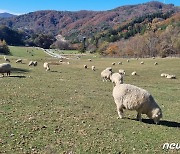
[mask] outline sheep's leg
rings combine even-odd
[[[139,111],[137,115],[137,120],[141,121],[142,123],[142,119],[141,114]]]
[[[122,107],[117,105],[117,110],[119,118],[122,119],[123,117],[123,108]]]

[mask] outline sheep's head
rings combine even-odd
[[[154,111],[153,109],[152,118],[154,122],[154,123],[158,124],[160,119],[162,118],[162,112],[160,108],[156,108]]]

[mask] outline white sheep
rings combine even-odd
[[[92,66],[91,68],[94,72],[95,70],[95,66]]]
[[[103,82],[106,81],[106,83],[109,79],[110,81],[110,77],[112,73],[112,68],[110,71],[109,68],[107,70],[107,68],[101,72],[101,77],[103,78]]]
[[[128,60],[127,58],[127,62],[130,62],[129,58]]]
[[[118,65],[122,65],[123,63],[122,62],[118,62]]]
[[[87,65],[84,65],[84,68],[87,69]]]
[[[162,72],[161,77],[166,77],[170,74],[163,73]]]
[[[136,71],[135,71],[130,74],[133,76],[137,75]]]
[[[47,70],[45,71],[49,71],[50,70],[49,63],[48,62],[44,62],[43,67]]]
[[[119,74],[124,75],[126,74],[125,71],[126,70],[120,69],[119,70]]]
[[[112,65],[115,65],[115,62],[113,62]]]
[[[155,61],[154,65],[158,65],[157,61],[156,63]]]
[[[175,75],[171,75],[167,74],[166,78],[169,79],[176,79],[176,76]]]
[[[122,75],[119,73],[112,73],[114,74],[110,75],[110,79],[111,81],[114,85],[114,86],[118,84],[123,84],[123,75]]]
[[[152,96],[149,92],[141,88],[137,87],[133,85],[127,84],[118,84],[114,87],[113,91],[113,95],[115,103],[116,103],[118,115],[119,115],[119,118],[123,118],[123,109],[134,110],[138,111],[137,118],[140,122],[141,120],[141,114],[145,114],[151,119],[153,119],[156,124],[159,122],[160,118],[162,118],[162,112],[160,108]]]
[[[91,62],[92,60],[93,59],[89,59],[87,60]]]
[[[17,58],[16,63],[22,63],[22,59],[18,59]]]
[[[68,66],[70,63],[71,62],[67,62]]]
[[[34,65],[34,62],[32,61],[30,61],[28,65],[30,66]]]
[[[38,62],[37,64],[37,61],[32,62],[34,63],[34,66],[37,66]]]
[[[144,62],[142,60],[140,64],[144,64]]]
[[[11,70],[11,65],[8,63],[4,63],[0,64],[0,74],[1,72],[4,78],[4,73],[7,73],[7,76],[10,76]]]
[[[5,57],[7,56],[4,56],[4,60],[8,62],[9,62],[11,61],[7,58]]]
[[[112,72],[112,68],[110,67],[108,67],[104,70],[108,70]]]

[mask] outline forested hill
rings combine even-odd
[[[83,36],[91,36],[98,32],[109,29],[110,28],[115,27],[123,23],[142,16],[159,12],[165,13],[170,12],[178,12],[180,9],[171,4],[167,5],[159,2],[150,2],[142,4],[136,5],[131,5],[119,7],[111,10],[105,11],[79,11],[75,12],[61,11],[49,11],[49,10],[33,12],[15,17],[6,19],[0,19],[0,25],[5,25],[9,27],[9,28],[25,30],[30,30],[36,33],[51,33],[54,35],[61,34],[66,37],[70,39],[74,39],[78,37],[79,38]]]

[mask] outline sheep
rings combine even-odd
[[[37,61],[32,62],[34,63],[34,66],[37,66]]]
[[[135,71],[130,74],[133,76],[137,75],[136,71]]]
[[[112,74],[112,68],[110,71],[110,68],[107,68],[101,72],[101,77],[103,78],[103,82],[106,81],[107,83],[108,79],[110,82],[110,77]]]
[[[175,75],[171,75],[167,74],[166,78],[169,79],[176,79],[176,76]]]
[[[154,65],[158,65],[157,61],[156,63],[155,61]]]
[[[130,62],[128,58],[127,61],[128,62]]]
[[[92,60],[93,59],[89,59],[87,60],[91,62]]]
[[[71,62],[67,62],[68,66],[70,63]]]
[[[22,59],[18,59],[17,58],[16,63],[22,63]]]
[[[30,61],[28,65],[31,66],[33,65],[34,67],[34,62],[32,61]]]
[[[163,73],[162,72],[161,77],[166,77],[170,74]]]
[[[50,70],[49,63],[48,62],[44,62],[43,67],[47,70],[45,71],[49,71]]]
[[[137,87],[133,85],[127,84],[117,84],[113,89],[113,96],[115,103],[117,107],[117,111],[120,119],[124,118],[123,117],[123,109],[134,110],[136,110],[138,114],[137,115],[137,119],[140,121],[142,121],[141,116],[141,114],[145,114],[157,124],[162,116],[162,111],[152,96],[149,92],[141,88]]]
[[[110,79],[111,81],[114,85],[114,86],[118,84],[123,84],[123,75],[122,75],[119,73],[112,73],[114,74],[110,75]]]
[[[104,70],[108,70],[112,72],[112,68],[110,67],[108,67]]]
[[[84,68],[87,69],[87,65],[84,65]]]
[[[140,64],[144,64],[143,60]]]
[[[5,57],[7,56],[4,56],[4,60],[8,62],[9,62],[11,61],[7,58]]]
[[[10,76],[11,70],[11,65],[8,63],[4,63],[0,64],[0,74],[1,72],[4,78],[4,73],[7,73],[7,76]]]
[[[124,75],[125,75],[125,70],[121,69],[119,69],[119,74]]]
[[[118,65],[122,65],[122,62],[118,62]]]
[[[91,67],[94,72],[95,70],[95,66],[93,66]]]
[[[115,65],[115,62],[113,62],[112,65]]]

